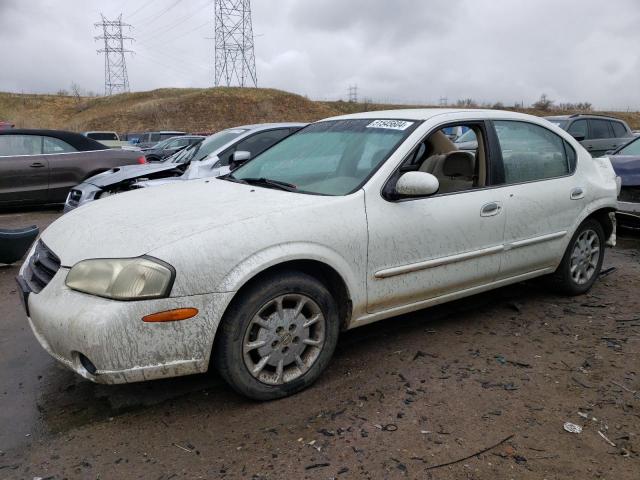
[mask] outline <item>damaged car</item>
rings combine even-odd
[[[301,129],[227,175],[138,190],[93,203],[61,217],[45,230],[27,257],[17,279],[30,326],[41,346],[63,365],[94,382],[113,384],[192,374],[215,368],[234,389],[250,398],[265,400],[288,396],[312,384],[328,366],[341,331],[544,275],[557,291],[576,296],[588,292],[600,274],[606,244],[614,237],[618,187],[615,173],[608,158],[593,158],[571,135],[541,119],[513,112],[473,110],[418,109],[360,113],[321,120]],[[449,126],[473,129],[478,143],[474,152],[461,150],[441,131]]]
[[[620,226],[630,229],[640,231],[640,137],[638,137],[613,152],[608,152],[607,155],[611,162],[613,167],[621,181],[621,188],[618,200],[618,208],[617,217]]]
[[[220,131],[179,151],[163,161],[142,165],[113,168],[87,179],[69,191],[64,208],[65,213],[87,203],[126,191],[177,181],[218,176],[229,172],[229,166],[235,159],[239,163],[259,154],[284,138],[306,125],[301,123],[273,123],[265,124],[247,125]],[[243,154],[234,155],[237,151]]]

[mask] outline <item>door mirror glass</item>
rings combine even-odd
[[[413,171],[415,172],[406,172],[397,181],[395,189],[397,194],[403,196],[427,196],[435,194],[439,189],[439,181],[435,176],[426,172]]]

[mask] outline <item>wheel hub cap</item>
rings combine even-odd
[[[590,281],[594,275],[600,259],[600,241],[596,232],[592,230],[585,230],[579,235],[574,244],[571,256],[570,269],[570,273],[571,277],[575,283],[582,285]]]
[[[251,321],[245,333],[243,341],[243,357],[245,365],[251,374],[263,383],[272,384],[281,384],[294,380],[308,371],[318,357],[324,343],[325,327],[325,319],[320,308],[314,300],[302,294],[288,294],[276,298],[265,303]]]

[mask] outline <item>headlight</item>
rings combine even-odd
[[[128,259],[94,259],[81,261],[72,267],[67,276],[65,283],[69,288],[85,293],[118,300],[139,300],[165,297],[169,295],[175,275],[175,270],[170,265],[150,257],[141,257]]]

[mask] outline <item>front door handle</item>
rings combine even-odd
[[[576,200],[584,198],[584,192],[583,188],[579,187],[575,187],[571,192],[570,196],[571,200]]]
[[[31,168],[41,168],[45,167],[44,163],[36,162],[30,165]]]
[[[481,209],[480,215],[483,217],[488,217],[497,215],[502,211],[502,207],[500,202],[491,202],[484,205]]]

